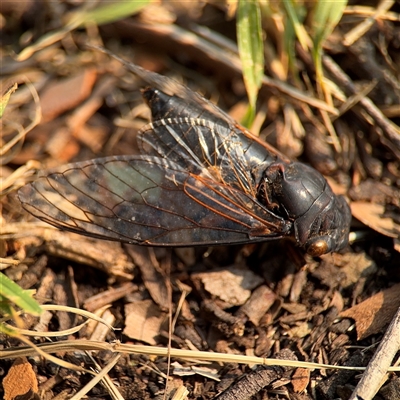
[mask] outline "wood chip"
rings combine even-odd
[[[275,293],[265,285],[262,285],[254,291],[248,301],[239,309],[237,314],[240,315],[241,313],[245,314],[254,325],[258,326],[261,319],[274,303],[276,301],[277,297]]]
[[[170,365],[173,367],[173,374],[177,376],[192,376],[197,374],[198,375],[206,377],[212,379],[216,381],[220,381],[218,373],[218,370],[214,368],[194,366],[186,366],[186,367],[182,365],[178,362],[175,362]]]
[[[70,130],[64,127],[59,127],[56,131],[52,136],[50,136],[45,146],[46,150],[52,157],[56,159],[61,163],[68,162],[74,157],[78,154],[80,147],[75,139],[71,135]]]
[[[4,400],[13,400],[21,396],[25,398],[30,398],[34,399],[36,394],[38,400],[39,396],[37,395],[38,389],[38,384],[36,376],[31,365],[24,356],[15,360],[3,381],[4,396]],[[26,397],[30,394],[30,397]]]
[[[122,249],[121,245],[115,242],[85,238],[74,233],[59,231],[52,229],[46,229],[42,231],[45,242],[45,249],[47,253],[58,257],[62,257],[79,263],[97,268],[112,276],[129,280],[133,280],[133,273],[134,265],[128,258],[126,254]]]
[[[84,308],[89,311],[93,312],[106,305],[110,304],[137,289],[137,285],[136,285],[131,282],[127,282],[116,288],[111,288],[108,290],[104,291],[85,300],[84,304]]]
[[[310,379],[310,370],[305,368],[297,368],[293,374],[291,378],[291,382],[294,390],[297,393],[303,393],[306,389],[309,383]]]

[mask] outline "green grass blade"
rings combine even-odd
[[[251,125],[255,115],[256,103],[258,91],[261,86],[264,68],[264,59],[262,33],[260,6],[256,0],[239,0],[237,15],[237,35],[239,54],[242,62],[243,76],[249,100],[249,109],[246,116],[246,120],[241,122],[246,126]]]
[[[293,0],[287,0],[282,2],[283,3],[289,21],[301,45],[305,50],[311,47],[312,42],[304,27],[303,22],[306,12],[305,8],[303,5],[293,2]]]
[[[329,36],[341,18],[347,4],[347,0],[327,1],[323,0],[319,0],[316,5],[314,9],[311,29],[313,38],[314,46],[322,46],[323,41]]]
[[[313,40],[313,57],[316,70],[316,74],[317,80],[322,87],[323,85],[323,76],[321,60],[322,54],[322,48],[324,40],[329,36],[341,18],[347,4],[347,0],[338,0],[334,2],[329,1],[319,0],[316,5],[314,10],[311,29]]]
[[[26,312],[35,315],[39,315],[42,311],[40,306],[32,296],[33,291],[29,290],[24,290],[14,282],[5,275],[0,272],[0,308],[4,311],[9,309],[7,303],[13,303],[19,307]]]
[[[78,20],[80,25],[90,22],[96,23],[97,25],[108,24],[127,17],[136,13],[150,3],[150,0],[129,0],[125,1],[106,2],[91,10],[80,10],[71,14],[70,22]]]

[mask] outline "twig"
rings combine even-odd
[[[351,400],[372,399],[378,391],[394,357],[400,346],[400,307],[388,328],[375,354],[371,360],[350,399]]]
[[[367,97],[365,97],[360,100],[360,104],[365,110],[374,120],[377,126],[379,126],[391,141],[392,141],[396,148],[391,148],[397,158],[400,160],[400,137],[400,128],[386,118],[376,105]],[[357,93],[357,89],[349,77],[345,73],[330,57],[325,55],[323,58],[323,64],[327,71],[331,74],[333,79],[345,92],[349,96]]]

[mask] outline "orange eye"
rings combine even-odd
[[[310,245],[307,249],[307,253],[314,257],[323,255],[329,251],[329,247],[327,242],[326,241],[322,239],[318,239],[318,240],[311,244]]]

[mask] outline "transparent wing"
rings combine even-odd
[[[165,157],[172,152],[179,156],[173,159],[180,163],[184,157],[186,166],[196,163],[210,169],[215,168],[214,178],[225,184],[245,191],[253,196],[257,193],[256,188],[266,167],[276,161],[290,161],[270,145],[260,141],[239,125],[227,114],[202,96],[194,92],[187,87],[169,78],[144,69],[119,57],[103,48],[96,48],[123,63],[126,68],[139,77],[150,86],[143,90],[143,95],[151,110],[153,123],[141,132],[139,141],[143,154]],[[176,127],[185,120],[187,125]],[[192,149],[191,153],[186,151]],[[192,162],[188,162],[190,157]]]
[[[215,105],[200,95],[174,80],[151,71],[146,70],[135,64],[129,62],[123,59],[104,48],[93,46],[91,46],[107,54],[117,60],[130,71],[144,81],[148,85],[161,91],[168,96],[179,98],[183,101],[183,111],[186,109],[192,116],[196,115],[199,118],[201,114],[206,119],[210,119],[211,116],[227,123],[228,124],[234,124],[234,120],[227,114]]]
[[[244,191],[256,197],[257,188],[263,172],[267,166],[278,160],[290,161],[275,149],[267,144],[260,141],[239,125],[227,114],[199,94],[173,80],[142,68],[126,61],[104,49],[99,49],[119,61],[128,69],[149,85],[142,93],[151,110],[153,123],[143,129],[138,141],[143,154],[165,157],[170,157],[178,163],[182,162],[190,169],[194,164],[214,170],[213,177],[222,183]]]
[[[148,245],[173,246],[220,244],[227,243],[240,243],[277,238],[287,233],[290,228],[286,222],[269,211],[247,194],[214,181],[207,176],[207,171],[198,176],[187,171],[181,166],[172,161],[149,156],[123,156],[99,159],[65,166],[63,171],[50,173],[41,177],[36,181],[20,189],[18,194],[23,207],[35,216],[59,228],[98,238]]]

